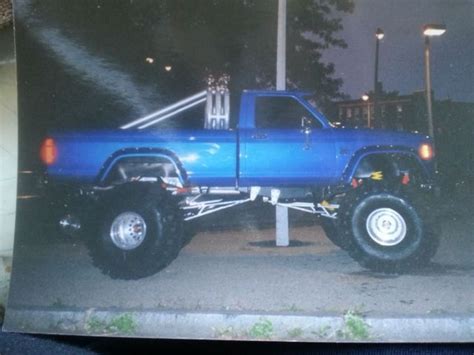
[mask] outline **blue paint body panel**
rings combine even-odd
[[[235,131],[213,131],[209,130],[195,131],[151,131],[117,130],[115,131],[92,131],[70,134],[53,134],[58,148],[58,157],[56,162],[48,168],[48,174],[53,177],[57,177],[62,180],[68,180],[92,183],[96,182],[105,162],[114,154],[123,150],[127,150],[127,156],[131,155],[134,150],[159,148],[172,152],[176,155],[186,171],[190,184],[225,184],[225,186],[235,186],[236,174],[237,139]],[[142,153],[135,155],[144,156],[149,154]]]
[[[85,184],[99,184],[113,162],[124,156],[141,156],[156,155],[158,151],[171,153],[185,171],[188,185],[213,186],[310,186],[343,183],[349,183],[359,160],[368,154],[376,152],[411,154],[418,160],[428,177],[433,176],[433,162],[425,162],[418,157],[417,150],[422,142],[431,142],[428,137],[418,134],[385,131],[333,128],[324,116],[304,99],[305,93],[265,91],[243,91],[238,129],[232,130],[133,130],[87,131],[51,134],[56,143],[58,154],[56,162],[48,167],[48,173],[52,179]],[[257,96],[290,96],[299,101],[320,124],[307,133],[299,129],[259,129],[255,127],[254,107]]]

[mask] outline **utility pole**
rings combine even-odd
[[[286,20],[287,0],[278,0],[278,15],[277,38],[277,47],[276,70],[276,90],[286,90]],[[289,244],[288,208],[277,205],[276,208],[276,246],[288,246]]]
[[[277,40],[277,47],[276,70],[276,90],[286,90],[286,16],[287,0],[278,0],[278,17]]]

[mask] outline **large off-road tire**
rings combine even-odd
[[[432,229],[422,205],[418,203],[418,197],[407,195],[403,188],[390,189],[382,185],[370,185],[355,189],[348,193],[339,214],[340,222],[340,229],[350,243],[346,249],[351,257],[357,261],[363,266],[376,271],[393,273],[405,271],[415,268],[427,263],[437,250],[438,244],[438,236]]]
[[[339,224],[339,219],[335,219],[320,217],[320,224],[324,231],[328,239],[334,244],[343,250],[347,250],[350,246],[350,240],[348,240],[345,234],[340,231]]]
[[[105,274],[118,279],[138,279],[152,275],[167,266],[178,254],[182,246],[182,218],[176,204],[165,190],[155,184],[143,183],[131,183],[118,187],[104,197],[98,212],[98,219],[94,233],[87,238],[88,249],[94,264]]]

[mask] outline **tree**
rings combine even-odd
[[[275,88],[276,33],[278,4],[276,0],[142,0],[138,1],[90,0],[70,3],[67,7],[60,1],[25,0],[17,5],[17,32],[20,39],[19,47],[21,71],[34,73],[36,79],[28,92],[32,101],[46,102],[52,97],[60,98],[55,104],[32,108],[35,113],[42,109],[42,115],[52,119],[51,125],[114,126],[153,111],[169,103],[200,90],[206,85],[205,80],[208,74],[228,73],[231,77],[231,93],[237,93],[244,89]],[[319,103],[324,104],[334,98],[341,97],[339,89],[343,81],[334,77],[334,65],[321,60],[322,51],[333,46],[346,47],[346,43],[336,35],[342,28],[339,15],[353,10],[352,0],[288,0],[287,29],[287,68],[288,88],[314,90]],[[171,64],[173,69],[167,72],[162,68]],[[26,44],[25,38],[32,41],[35,45]],[[239,101],[235,96],[232,100],[234,106]],[[145,61],[148,56],[154,61]]]
[[[275,74],[277,1],[247,0],[163,0],[154,9],[157,22],[152,25],[158,28],[155,48],[172,61],[187,68],[193,73],[194,81],[198,81],[209,73],[225,72],[231,74],[231,85],[238,91],[244,88],[275,88]],[[339,89],[343,81],[334,77],[334,65],[330,63],[323,63],[321,57],[324,50],[331,47],[347,47],[346,43],[335,35],[342,29],[341,20],[336,13],[351,12],[354,6],[351,0],[289,0],[288,4],[287,19],[287,70],[288,88],[316,90],[319,101],[325,103],[334,98],[341,97]],[[136,9],[137,22],[150,21],[149,11],[144,18],[144,12]],[[146,1],[139,4],[144,7],[153,8]]]

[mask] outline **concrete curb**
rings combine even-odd
[[[399,317],[379,318],[363,317],[349,313],[343,316],[324,316],[281,314],[205,313],[201,312],[165,311],[131,311],[96,309],[65,309],[61,310],[48,308],[7,308],[4,330],[14,332],[79,335],[97,335],[127,337],[182,339],[220,339],[267,340],[310,342],[426,342],[474,342],[474,317]]]

